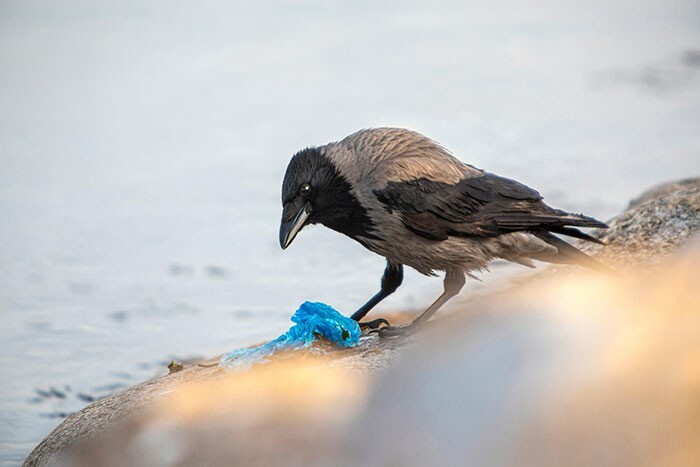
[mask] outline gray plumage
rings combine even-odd
[[[533,260],[561,263],[578,263],[598,269],[606,268],[553,234],[561,234],[593,241],[598,241],[574,227],[607,227],[604,223],[580,214],[572,214],[547,206],[538,192],[518,182],[489,173],[458,160],[439,144],[415,131],[393,128],[359,130],[338,142],[300,151],[290,162],[283,185],[283,221],[279,237],[284,249],[304,225],[318,222],[353,238],[370,250],[385,257],[388,264],[381,291],[352,317],[359,319],[400,284],[402,277],[394,277],[393,284],[384,285],[392,271],[401,273],[401,265],[407,265],[426,275],[445,271],[445,292],[418,320],[426,320],[445,302],[458,293],[465,281],[465,274],[485,269],[492,260],[500,258],[534,268]]]

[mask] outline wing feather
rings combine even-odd
[[[548,231],[588,240],[593,238],[573,227],[608,227],[603,223],[589,217],[551,208],[542,201],[542,196],[536,191],[519,182],[492,174],[486,173],[478,176],[466,178],[454,184],[421,178],[404,181],[391,181],[383,189],[373,192],[389,212],[398,212],[405,226],[415,233],[431,240],[446,240],[450,235],[470,237],[491,237],[517,231]]]

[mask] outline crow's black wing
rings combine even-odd
[[[445,240],[450,236],[477,237],[492,237],[515,231],[552,232],[593,241],[598,240],[570,226],[585,227],[607,227],[603,222],[578,214],[572,214],[546,206],[538,192],[516,181],[486,173],[479,176],[464,179],[455,184],[432,181],[425,178],[389,183],[383,189],[373,191],[389,212],[399,212],[404,225],[416,234],[432,240]]]

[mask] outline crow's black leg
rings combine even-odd
[[[370,310],[385,298],[393,293],[401,284],[403,280],[403,265],[395,263],[388,260],[381,282],[381,290],[376,294],[366,303],[350,317],[359,322]],[[360,324],[361,328],[377,329],[383,324],[389,326],[389,322],[382,318]]]

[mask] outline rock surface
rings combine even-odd
[[[600,384],[609,376],[596,374],[603,357],[591,343],[604,341],[599,330],[608,328],[611,335],[629,339],[598,312],[583,320],[585,309],[610,312],[614,323],[629,324],[630,297],[653,288],[655,271],[663,271],[664,286],[645,307],[654,318],[665,308],[668,290],[675,290],[684,306],[695,300],[682,278],[697,280],[690,267],[679,258],[674,266],[658,266],[700,230],[700,181],[695,179],[650,190],[633,202],[627,211],[610,221],[611,228],[600,237],[609,245],[589,249],[600,260],[621,269],[646,266],[645,272],[611,285],[612,280],[565,274],[567,284],[537,284],[538,294],[515,291],[459,307],[471,312],[446,317],[429,331],[409,339],[384,339],[365,337],[358,348],[336,352],[322,360],[301,356],[233,375],[212,366],[187,365],[180,371],[141,384],[88,406],[65,420],[34,449],[25,462],[26,466],[63,465],[267,465],[280,462],[289,465],[423,465],[459,465],[467,461],[476,465],[508,465],[516,458],[537,460],[540,465],[563,465],[561,454],[550,450],[552,463],[532,452],[530,442],[542,442],[550,428],[579,437],[584,429],[596,429],[564,394],[589,395],[573,382],[582,381],[601,394]],[[680,339],[686,345],[663,354],[670,359],[689,358],[689,383],[657,395],[677,397],[681,408],[700,412],[683,398],[695,377],[700,384],[700,355],[690,343],[700,341],[695,332],[696,341]],[[558,427],[556,417],[565,412],[579,417],[578,425]],[[683,437],[681,422],[660,412],[657,418],[666,422]],[[694,433],[699,434],[700,420],[682,420]],[[613,399],[602,397],[595,410],[608,410]],[[567,302],[573,299],[581,315],[571,315]],[[622,412],[611,422],[621,424],[632,412]],[[696,324],[700,305],[684,324]],[[591,444],[609,445],[611,440],[589,438]],[[571,439],[564,437],[552,446],[564,448]],[[582,368],[588,379],[577,380],[576,367]],[[700,264],[698,249],[686,253]],[[631,365],[645,382],[647,373]],[[606,465],[607,457],[596,462],[581,465]],[[645,402],[649,394],[634,394],[638,400]],[[626,459],[635,459],[639,451],[630,452]],[[658,359],[657,371],[668,361]],[[681,313],[675,301],[671,313]],[[642,408],[628,403],[630,411]]]
[[[657,266],[628,271],[624,277],[610,278],[597,275],[568,276],[535,283],[495,299],[474,303],[443,320],[438,334],[426,337],[406,350],[401,360],[372,389],[368,401],[349,429],[348,441],[342,444],[344,465],[387,466],[391,465],[430,466],[478,465],[499,466],[697,466],[700,459],[700,303],[700,242],[696,241]]]
[[[623,267],[654,264],[660,262],[669,254],[674,252],[700,229],[700,179],[696,178],[662,185],[649,190],[631,202],[629,209],[609,222],[610,229],[603,231],[599,238],[608,244],[604,247],[593,245],[587,248],[603,261],[610,261]]]

